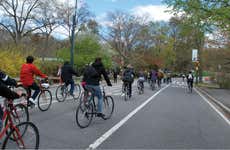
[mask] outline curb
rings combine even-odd
[[[198,90],[211,100],[215,103],[222,109],[227,113],[230,115],[230,108],[225,105],[221,102],[213,97],[204,90],[200,88],[197,88]]]

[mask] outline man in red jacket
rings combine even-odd
[[[38,95],[40,91],[40,89],[39,87],[34,80],[34,75],[40,76],[42,78],[47,78],[47,75],[44,74],[33,64],[34,58],[33,56],[28,56],[26,59],[26,63],[22,65],[20,75],[20,81],[22,82],[23,86],[28,88],[31,89],[35,90],[35,91],[32,96],[33,97],[29,98],[29,101],[33,103],[31,104],[35,104],[36,101],[35,100]]]

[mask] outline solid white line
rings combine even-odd
[[[230,127],[230,120],[229,119],[225,117],[226,116],[222,114],[211,102],[210,103],[208,99],[207,101],[207,98],[201,94],[198,90],[194,88],[195,90],[206,102],[218,113],[228,124]]]
[[[90,146],[86,149],[89,150],[95,149],[99,146],[109,137],[116,131],[125,123],[140,110],[147,104],[151,101],[161,92],[166,89],[169,85],[167,85],[167,86],[163,88],[157,92],[143,103],[138,107],[130,113],[124,118],[109,130],[106,132],[93,143],[89,145]]]

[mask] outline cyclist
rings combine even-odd
[[[102,74],[108,86],[112,86],[112,85],[104,67],[104,66],[100,57],[99,57],[95,59],[94,63],[90,64],[92,65],[87,66],[84,72],[83,77],[83,82],[84,80],[86,85],[85,85],[87,89],[89,88],[94,90],[95,94],[94,92],[95,95],[98,99],[98,104],[97,115],[98,117],[102,117],[105,115],[102,112],[103,97],[102,94],[100,87],[100,83],[101,77]]]
[[[153,68],[150,72],[150,80],[153,84],[154,87],[157,79],[157,73]]]
[[[160,70],[158,70],[157,75],[157,80],[158,88],[161,88],[161,83],[163,77],[164,79],[164,75],[162,71]]]
[[[17,82],[13,79],[11,78],[2,71],[0,69],[0,96],[4,97],[8,99],[16,99],[20,97],[21,93],[17,93],[13,91],[9,90],[11,89],[7,87],[7,85],[11,85],[16,86],[17,84]],[[2,128],[2,123],[3,111],[1,106],[0,109],[0,132]]]
[[[138,77],[138,79],[137,83],[141,85],[144,90],[144,87],[145,75],[143,71],[140,71]]]
[[[35,101],[40,91],[40,89],[36,82],[34,80],[34,75],[40,76],[42,78],[47,78],[48,76],[44,74],[33,64],[34,60],[34,57],[32,56],[28,56],[26,59],[26,63],[22,65],[20,73],[20,80],[22,83],[22,85],[30,90],[35,90],[33,94],[29,99],[29,105],[35,105],[36,101]]]
[[[190,83],[192,89],[193,87],[193,83],[194,77],[191,71],[189,71],[189,74],[187,76],[187,84],[189,85]]]
[[[129,96],[131,99],[132,93],[132,84],[134,80],[134,76],[135,76],[132,66],[130,65],[131,64],[127,65],[127,67],[124,67],[124,71],[122,76],[122,80],[124,85],[128,85],[129,92]]]
[[[78,76],[77,72],[75,71],[69,63],[67,60],[65,63],[64,61],[64,64],[61,69],[61,79],[65,84],[67,87],[70,83],[71,86],[70,89],[69,93],[70,91],[70,96],[71,94],[74,98],[74,93],[73,95],[74,90],[74,86],[75,84],[72,76],[74,76],[72,75]]]

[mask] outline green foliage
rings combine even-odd
[[[88,35],[82,35],[78,37],[76,43],[75,42],[74,59],[74,64],[79,68],[83,68],[85,65],[90,63],[94,61],[96,57],[101,57],[105,66],[107,67],[111,67],[112,65],[111,59],[109,55],[107,50],[103,50],[100,43],[98,38],[95,36],[91,34],[86,34]],[[70,60],[70,50],[69,48],[65,48],[58,51],[57,57],[61,58],[64,60]]]

